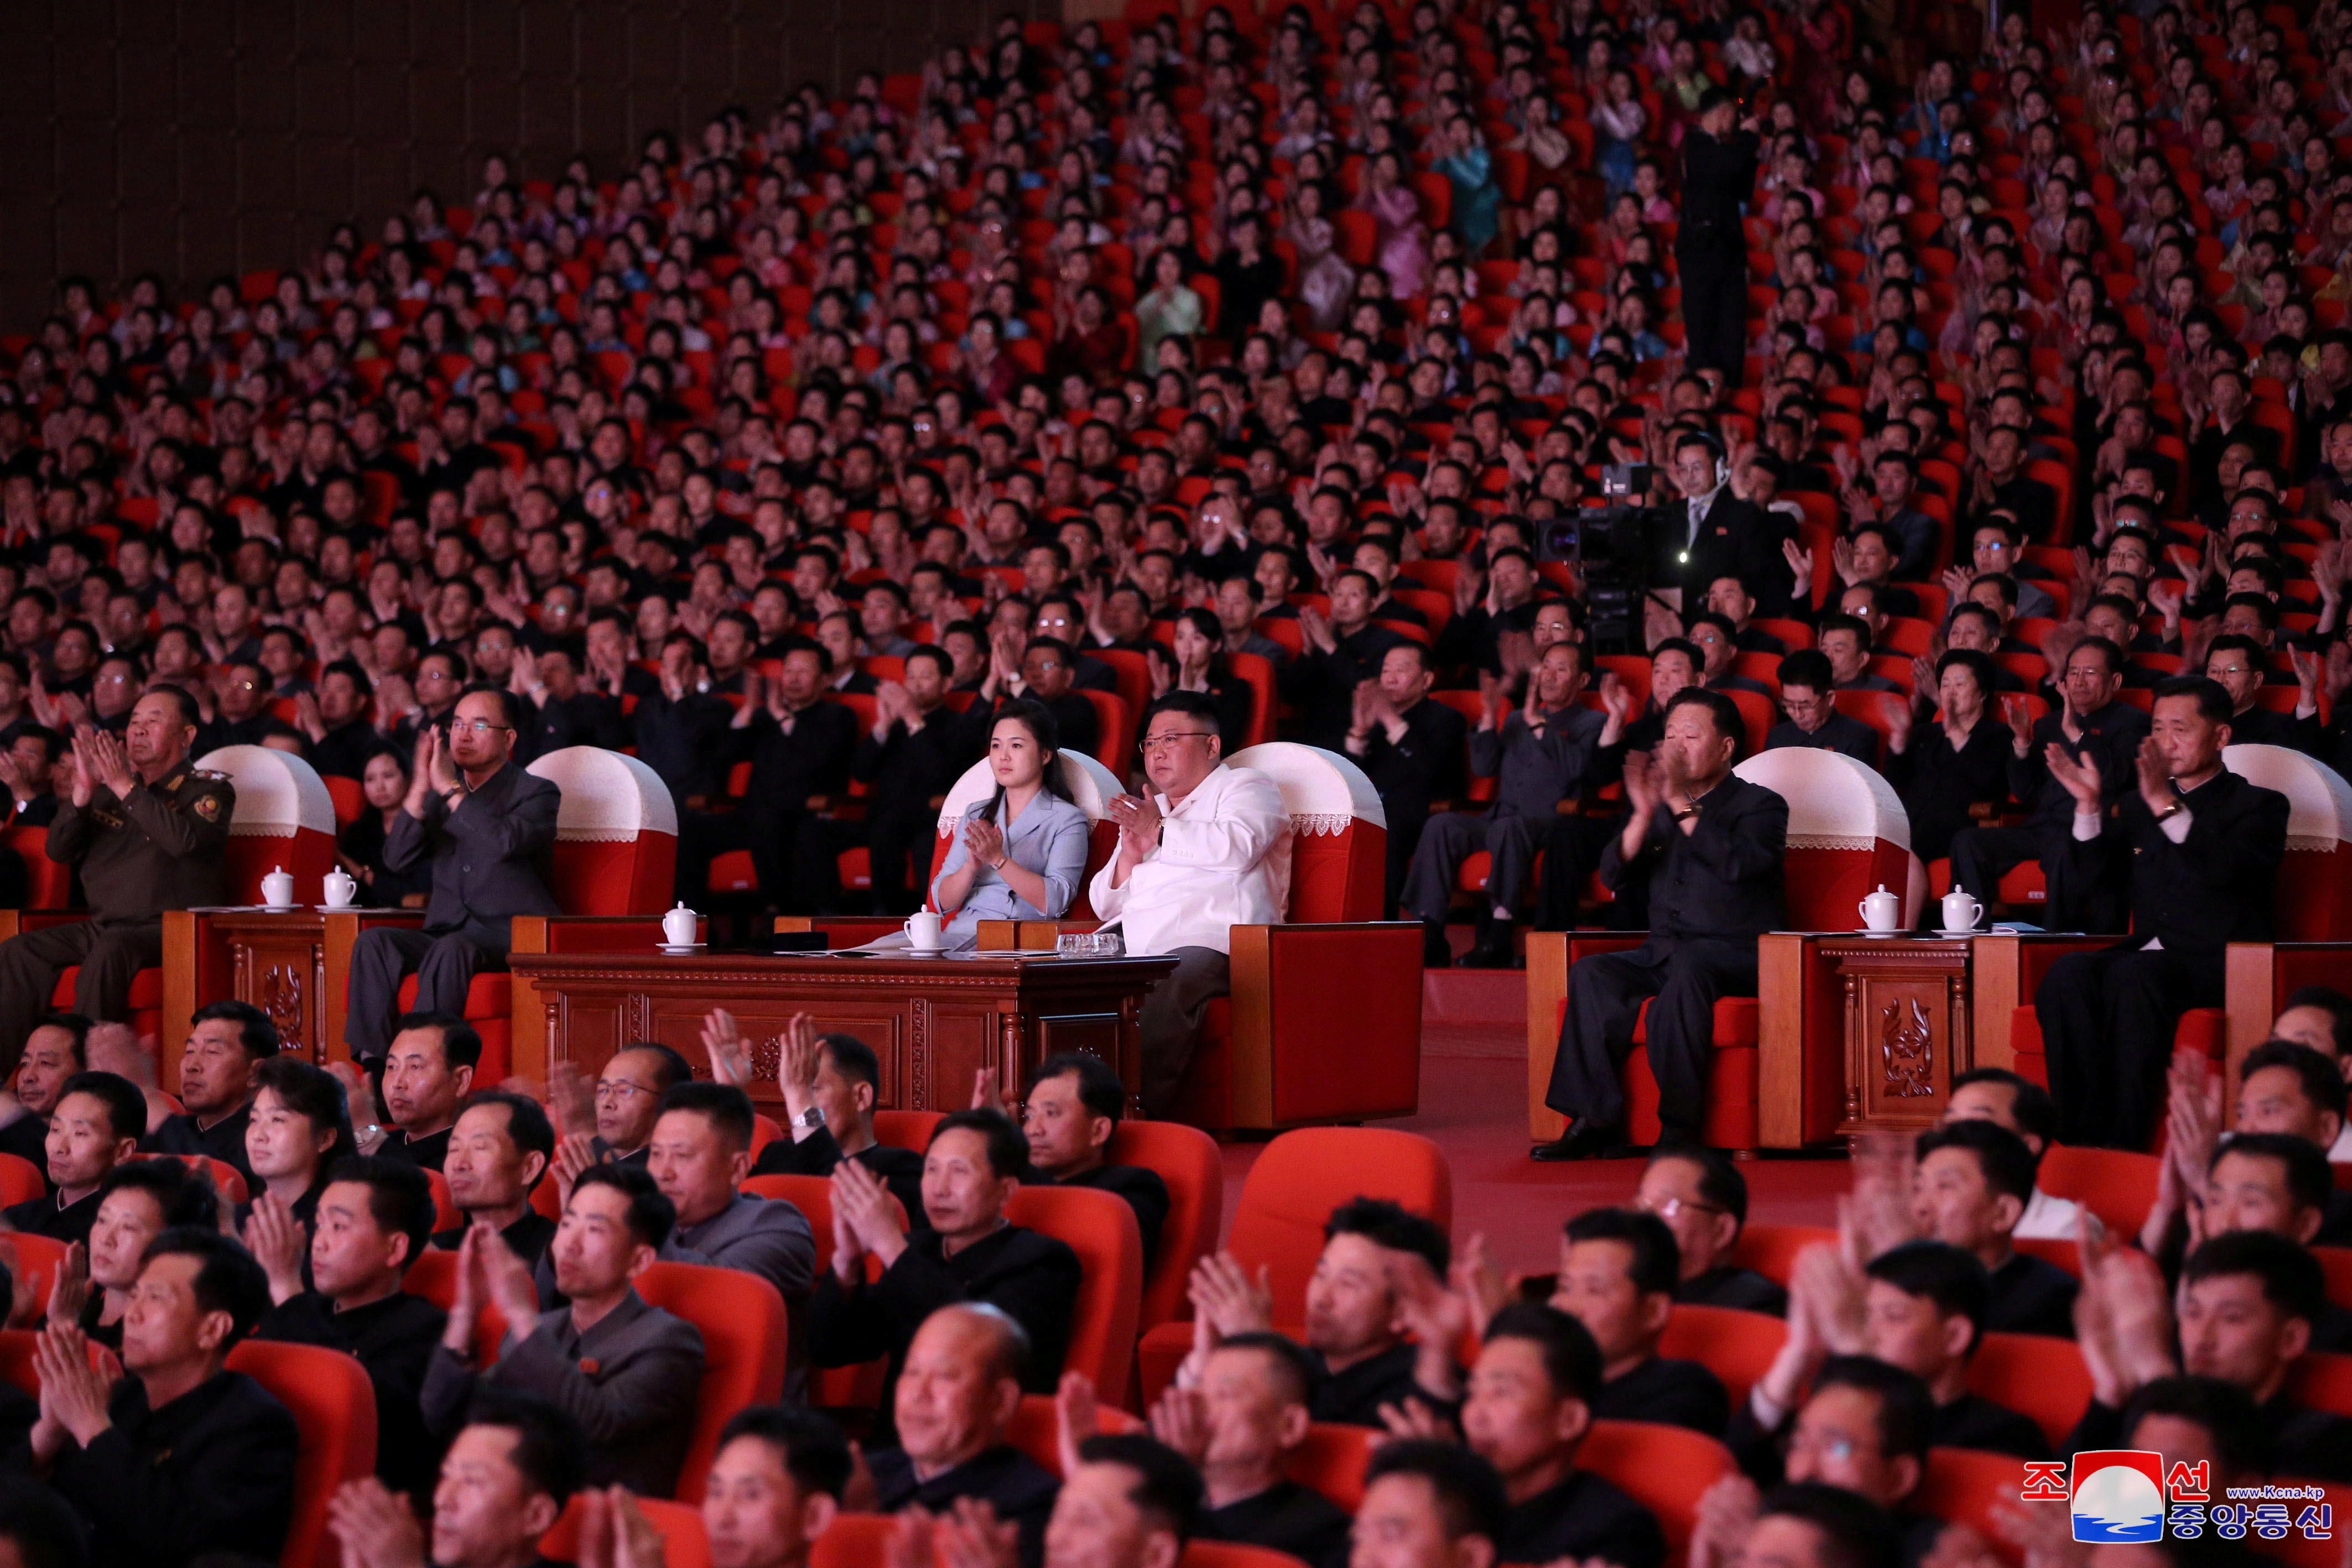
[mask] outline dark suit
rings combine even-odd
[[[785,854],[803,821],[809,819],[813,798],[845,794],[858,740],[855,712],[845,704],[820,700],[790,716],[790,730],[763,706],[745,729],[730,731],[729,763],[750,760],[751,770],[747,793],[731,812],[689,811],[681,815],[677,890],[682,898],[707,894],[711,859],[730,850],[750,851],[761,894],[770,904],[787,905],[793,883]]]
[[[175,1113],[141,1142],[142,1152],[181,1155],[202,1155],[227,1163],[239,1172],[250,1191],[257,1184],[247,1155],[246,1134],[251,1120],[250,1102],[207,1128],[200,1126],[193,1113]]]
[[[1392,913],[1402,893],[1414,852],[1429,820],[1433,800],[1457,795],[1462,789],[1467,724],[1458,710],[1425,697],[1401,716],[1406,730],[1402,738],[1391,742],[1385,726],[1376,724],[1357,760],[1381,797],[1387,818],[1385,909]]]
[[[2127,896],[2134,938],[2098,952],[2070,955],[2054,961],[2034,998],[2064,1144],[2138,1149],[2161,1103],[2179,1016],[2187,1009],[2223,1004],[2223,949],[2228,943],[2271,940],[2274,883],[2285,847],[2287,798],[2223,770],[2181,798],[2189,823],[2184,842],[2175,844],[2136,789],[2094,840],[2065,843],[2070,868],[2083,882]]]
[[[510,944],[511,918],[520,915],[551,915],[560,913],[547,883],[547,858],[555,838],[560,800],[559,787],[509,762],[451,808],[440,795],[428,796],[422,819],[399,811],[387,835],[386,862],[395,871],[429,863],[433,886],[422,930],[380,926],[362,932],[353,946],[345,1039],[355,1059],[380,1060],[389,1049],[400,981],[412,971],[417,975],[416,1008],[462,1016],[469,982],[476,973],[502,971]]]
[[[1868,767],[1875,767],[1879,741],[1878,733],[1867,724],[1846,714],[1833,711],[1818,730],[1807,731],[1790,720],[1776,724],[1767,734],[1764,750],[1796,747],[1827,750],[1852,758]]]
[[[1579,706],[1544,713],[1539,728],[1528,725],[1522,711],[1507,715],[1498,729],[1481,727],[1470,735],[1471,768],[1477,777],[1496,779],[1496,797],[1484,812],[1454,811],[1432,819],[1423,835],[1402,894],[1405,911],[1426,923],[1443,922],[1461,864],[1471,854],[1485,849],[1492,857],[1486,897],[1494,907],[1517,909],[1560,801],[1579,794],[1600,767],[1600,737],[1608,722],[1604,716]]]
[[[510,1328],[498,1362],[478,1371],[443,1344],[435,1347],[424,1384],[422,1407],[427,1428],[444,1442],[457,1433],[476,1385],[485,1383],[531,1392],[558,1405],[578,1421],[591,1443],[591,1485],[623,1484],[643,1496],[671,1496],[694,1423],[704,1360],[703,1337],[693,1324],[645,1302],[634,1291],[583,1334],[575,1328],[569,1305],[543,1313],[527,1333]]]
[[[275,1563],[282,1548],[293,1509],[299,1440],[295,1422],[284,1406],[252,1378],[226,1370],[159,1408],[150,1409],[145,1387],[135,1375],[117,1381],[107,1402],[112,1425],[85,1447],[68,1441],[51,1471],[50,1481],[91,1527],[91,1568],[166,1568],[214,1552]]]
[[[1685,1427],[1719,1438],[1731,1416],[1728,1396],[1719,1379],[1702,1364],[1653,1355],[1628,1372],[1606,1380],[1589,1405],[1595,1419],[1649,1421]]]
[[[1729,386],[1738,386],[1744,371],[1747,268],[1739,205],[1752,194],[1756,178],[1759,140],[1753,131],[1738,131],[1720,141],[1692,123],[1683,141],[1683,196],[1675,248],[1686,329],[1689,365],[1693,370],[1711,366],[1722,371]]]
[[[844,1156],[839,1145],[830,1127],[819,1127],[797,1142],[790,1134],[770,1142],[752,1166],[752,1175],[775,1174],[828,1176]],[[920,1188],[924,1159],[922,1153],[877,1142],[851,1156],[885,1185],[906,1208],[910,1223],[920,1225],[924,1217]]]
[[[1325,1496],[1286,1478],[1260,1492],[1217,1508],[1203,1507],[1195,1533],[1195,1539],[1254,1545],[1286,1553],[1314,1568],[1342,1568],[1347,1560],[1351,1518]]]
[[[721,695],[689,691],[675,701],[663,692],[640,699],[630,719],[637,756],[658,774],[678,802],[725,795],[726,765],[733,708]]]
[[[1615,840],[1603,852],[1601,873],[1610,885],[1645,883],[1651,917],[1649,938],[1632,953],[1595,954],[1578,962],[1570,974],[1569,1002],[1546,1103],[1599,1127],[1622,1127],[1626,1106],[1617,1071],[1645,1000],[1649,1001],[1646,1050],[1660,1092],[1660,1114],[1666,1134],[1696,1141],[1704,1118],[1706,1062],[1712,1045],[1713,1005],[1719,995],[1755,995],[1758,979],[1757,937],[1785,921],[1783,866],[1789,810],[1786,800],[1771,790],[1729,775],[1697,801],[1696,825],[1686,834],[1662,802],[1636,856],[1628,862]]]
[[[314,1291],[306,1291],[266,1312],[253,1333],[257,1339],[321,1345],[356,1357],[366,1370],[374,1391],[377,1420],[376,1474],[392,1490],[423,1495],[437,1474],[439,1448],[425,1433],[420,1400],[427,1366],[446,1325],[446,1313],[422,1298],[404,1292],[343,1312]]]
[[[1675,1291],[1676,1302],[1737,1309],[1780,1316],[1787,1312],[1788,1291],[1764,1276],[1750,1270],[1725,1264],[1682,1282]]]
[[[998,1521],[1018,1526],[1021,1561],[1028,1568],[1042,1563],[1045,1530],[1052,1513],[1060,1485],[1053,1475],[1010,1444],[999,1444],[925,1480],[918,1478],[911,1460],[902,1449],[892,1448],[873,1452],[869,1462],[881,1512],[895,1513],[917,1505],[934,1514],[948,1513],[959,1499],[971,1498],[989,1502]]]
[[[1577,1470],[1561,1482],[1511,1506],[1498,1547],[1502,1561],[1517,1563],[1600,1561],[1618,1568],[1659,1568],[1666,1557],[1666,1543],[1655,1516],[1612,1483],[1591,1472]]]
[[[1979,720],[1957,752],[1941,723],[1916,720],[1906,750],[1889,753],[1884,771],[1902,799],[1911,824],[1912,846],[1925,863],[1947,855],[1955,836],[1976,821],[1972,809],[1981,805],[1998,807],[2008,795],[2007,773],[2012,752],[2012,737],[2005,724],[1990,711]]]
[[[64,1243],[87,1243],[100,1206],[100,1194],[94,1189],[83,1198],[69,1205],[61,1202],[62,1195],[52,1188],[50,1194],[0,1209],[0,1219],[11,1230],[45,1236]]]
[[[884,915],[907,915],[918,908],[926,887],[939,802],[985,745],[978,725],[943,705],[922,717],[915,730],[902,721],[893,721],[878,739],[870,733],[858,745],[850,768],[852,779],[873,787],[863,824],[814,818],[801,823],[794,853],[800,885],[798,908],[822,913],[840,911],[843,896],[836,873],[836,855],[861,843],[870,850],[871,908]]]
[[[1654,580],[1662,585],[1681,587],[1685,608],[1702,604],[1710,583],[1724,576],[1737,577],[1757,604],[1757,614],[1781,615],[1791,602],[1790,576],[1783,554],[1783,542],[1790,533],[1785,519],[1734,495],[1728,485],[1718,486],[1696,527],[1691,523],[1689,500],[1677,498],[1660,508],[1661,528],[1655,538]],[[1736,360],[1729,374],[1736,383],[1738,371]]]
[[[2089,761],[2101,771],[2104,799],[2111,807],[2135,779],[2137,753],[2149,728],[2149,715],[2117,700],[2083,718],[2079,741],[2064,737],[2062,711],[2054,710],[2033,723],[2027,756],[2016,758],[2012,745],[2008,764],[2010,795],[2027,809],[2028,823],[2017,828],[1971,827],[1956,831],[1950,841],[1951,883],[1991,904],[2001,875],[2026,860],[2039,861],[2043,871],[2047,895],[2043,925],[2054,930],[2121,930],[2123,912],[2081,883],[2067,849],[2074,809],[2073,798],[2050,776],[2045,758],[2048,745],[2060,744],[2078,761]]]
[[[1335,635],[1335,649],[1327,654],[1308,642],[1302,655],[1280,667],[1276,681],[1283,696],[1297,709],[1297,738],[1329,749],[1339,749],[1350,727],[1354,692],[1359,683],[1377,678],[1388,650],[1408,640],[1376,620],[1350,633]]]

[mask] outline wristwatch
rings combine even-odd
[[[825,1117],[821,1106],[811,1105],[798,1117],[793,1119],[795,1125],[812,1131],[822,1129],[825,1124]]]

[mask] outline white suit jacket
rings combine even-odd
[[[1291,822],[1274,779],[1258,770],[1219,764],[1194,791],[1172,806],[1163,794],[1154,799],[1165,820],[1161,839],[1120,886],[1113,886],[1117,855],[1097,871],[1090,885],[1091,906],[1106,921],[1119,920],[1129,954],[1167,955],[1181,947],[1204,947],[1229,954],[1232,925],[1278,924],[1285,918],[1291,870]]]

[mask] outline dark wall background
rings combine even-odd
[[[580,152],[605,177],[657,127],[690,135],[715,108],[740,101],[759,118],[788,90],[812,77],[839,91],[862,69],[910,70],[948,42],[967,41],[1003,11],[1056,16],[1058,0],[0,0],[0,331],[27,331],[50,305],[58,275],[86,271],[106,286],[151,268],[184,289],[217,273],[292,265],[313,251],[334,222],[356,218],[368,236],[422,184],[455,204],[471,199],[483,155],[504,151],[525,178],[551,177]]]

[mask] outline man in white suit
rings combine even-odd
[[[1121,831],[1118,852],[1092,880],[1089,897],[1098,915],[1121,926],[1129,954],[1175,956],[1178,966],[1148,994],[1139,1014],[1144,1107],[1149,1116],[1166,1114],[1194,1048],[1202,1014],[1211,1000],[1230,992],[1230,926],[1283,920],[1291,872],[1291,827],[1278,787],[1265,773],[1223,764],[1216,709],[1207,695],[1179,690],[1161,697],[1150,709],[1142,747],[1145,772],[1155,793],[1146,798],[1120,795],[1106,807]]]

